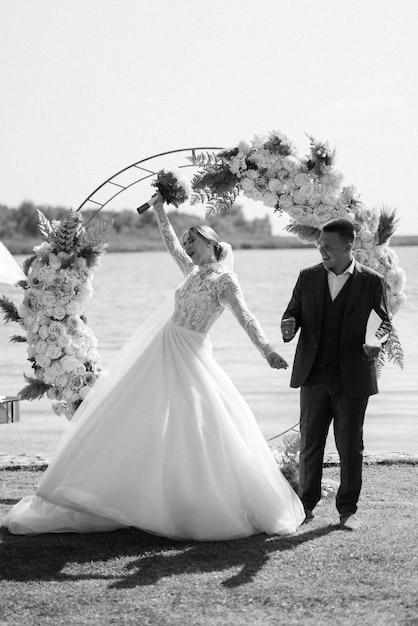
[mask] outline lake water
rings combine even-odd
[[[141,253],[113,253],[104,256],[94,278],[94,294],[87,307],[88,323],[97,337],[103,364],[108,364],[115,353],[144,319],[165,299],[173,296],[173,291],[181,279],[180,270],[164,251]],[[408,278],[406,290],[408,301],[396,316],[394,321],[405,352],[405,367],[403,371],[391,364],[386,364],[380,380],[380,394],[370,399],[366,420],[365,441],[367,451],[418,451],[418,343],[417,339],[418,277],[418,247],[398,247],[396,251]],[[290,370],[271,370],[254,347],[231,313],[226,311],[210,334],[215,356],[249,403],[266,438],[275,436],[298,422],[299,391],[289,388]],[[258,318],[270,341],[287,360],[292,363],[296,342],[284,345],[280,333],[280,318],[288,302],[300,269],[319,261],[316,249],[238,250],[235,254],[235,266],[249,307]],[[21,402],[21,420],[18,424],[0,425],[0,452],[50,454],[67,424],[65,420],[54,415],[47,399],[36,402]],[[0,394],[14,395],[23,385],[22,372],[30,373],[24,344],[9,344],[8,338],[20,331],[16,324],[0,324]],[[21,290],[5,286],[1,292],[18,302],[21,298]],[[334,450],[333,439],[329,437],[328,451]],[[16,257],[20,263],[25,257]]]

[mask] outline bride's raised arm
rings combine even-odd
[[[193,262],[189,256],[188,256],[180,242],[169,220],[166,212],[162,203],[154,203],[153,208],[156,217],[160,233],[167,249],[185,276],[191,271],[194,266]]]

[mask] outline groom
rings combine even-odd
[[[289,342],[300,328],[300,335],[295,356],[290,387],[300,387],[300,425],[301,437],[299,494],[305,509],[306,522],[313,518],[313,510],[321,497],[321,485],[324,449],[330,424],[333,419],[335,441],[340,458],[340,485],[336,499],[336,506],[340,516],[340,528],[355,531],[361,523],[356,514],[362,481],[363,423],[369,396],[378,393],[375,361],[381,346],[365,346],[366,325],[372,309],[383,320],[377,335],[387,333],[391,328],[386,307],[383,281],[379,274],[355,261],[352,254],[355,231],[352,223],[344,219],[335,219],[325,224],[321,229],[318,246],[323,262],[301,271],[288,306],[282,318],[281,330],[285,342]]]

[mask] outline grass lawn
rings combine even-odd
[[[2,529],[0,536],[0,625],[52,625],[122,624],[162,626],[267,625],[418,625],[418,466],[403,464],[366,466],[359,512],[365,526],[357,532],[342,531],[338,528],[334,497],[328,497],[316,508],[316,519],[300,528],[296,535],[286,538],[256,536],[245,540],[207,543],[180,543],[133,530],[87,535],[66,534],[31,537],[12,536]],[[40,475],[38,471],[0,471],[0,516],[21,497],[32,492]],[[338,479],[338,468],[327,468],[326,477]]]

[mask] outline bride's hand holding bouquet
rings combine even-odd
[[[175,169],[171,170],[164,169],[157,172],[157,178],[152,184],[158,191],[144,204],[137,208],[137,212],[141,215],[152,206],[157,203],[162,203],[173,204],[176,208],[187,200],[191,196],[192,190],[191,185],[187,179],[183,177],[180,171]]]

